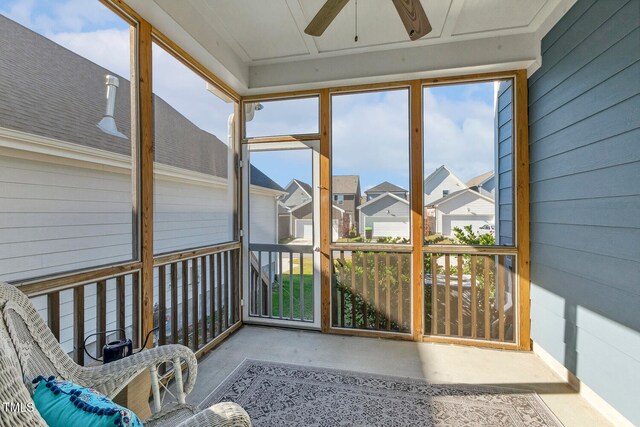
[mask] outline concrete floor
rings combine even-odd
[[[431,382],[466,383],[505,386],[536,391],[565,426],[603,426],[611,424],[559,377],[535,354],[520,352],[485,349],[444,344],[404,342],[389,340],[329,335],[308,331],[290,330],[256,326],[245,326],[200,361],[196,386],[188,398],[189,403],[199,404],[246,358],[372,373],[425,379]]]

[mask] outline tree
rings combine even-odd
[[[471,225],[466,225],[462,229],[458,227],[454,227],[454,236],[458,244],[469,245],[495,245],[495,238],[492,234],[486,233],[488,234],[477,235],[474,233]]]

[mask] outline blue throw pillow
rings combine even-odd
[[[46,378],[39,376],[32,381],[36,385],[33,399],[38,412],[50,427],[68,427],[77,426],[82,427],[93,426],[100,427],[104,426],[113,427],[117,426],[124,427],[141,427],[142,424],[136,415],[131,411],[114,403],[105,396],[94,390],[76,385],[71,382],[63,380],[57,380],[52,376]]]

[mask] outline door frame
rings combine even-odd
[[[253,144],[243,144],[241,156],[242,172],[242,183],[243,217],[242,247],[243,255],[243,272],[249,272],[250,248],[250,210],[250,152],[311,149],[312,159],[313,219],[313,241],[311,246],[313,257],[313,322],[305,321],[288,320],[250,315],[250,309],[249,274],[243,274],[242,287],[243,291],[242,308],[242,317],[243,323],[319,330],[321,326],[321,296],[320,255],[319,245],[321,233],[320,214],[320,141],[316,140],[306,141],[276,142]],[[274,246],[280,246],[277,242]]]

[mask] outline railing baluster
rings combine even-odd
[[[202,332],[202,340],[204,345],[208,342],[207,313],[207,271],[207,260],[205,256],[200,258],[201,274],[201,281],[200,294],[201,300],[200,304],[201,308],[200,328]]]
[[[340,262],[341,266],[340,273],[340,281],[341,285],[340,294],[340,326],[343,327],[345,326],[345,287],[346,289],[345,282],[345,270],[344,272],[345,264],[344,251],[340,251]]]
[[[491,284],[489,282],[490,278],[489,274],[490,268],[489,260],[489,256],[484,256],[484,313],[485,319],[484,330],[484,338],[490,341],[491,337],[491,319],[490,296],[490,288]]]
[[[125,287],[125,280],[126,276],[118,276],[116,279],[116,329],[126,329],[126,310]],[[121,335],[120,338],[124,338]]]
[[[239,250],[235,249],[230,252],[232,257],[232,266],[231,270],[232,280],[232,288],[233,308],[234,306],[232,322],[234,324],[240,320],[240,298],[239,285],[240,287],[239,279],[240,265],[239,254]]]
[[[478,303],[477,299],[476,268],[477,259],[476,255],[472,255],[471,258],[471,334],[472,338],[477,338],[477,307]]]
[[[224,331],[229,327],[229,295],[230,283],[229,252],[227,251],[223,253],[224,261],[223,263],[224,267],[224,281],[225,285],[223,289],[224,293],[223,306],[224,310]]]
[[[363,312],[364,328],[366,329],[368,326],[368,300],[367,302],[368,294],[368,269],[367,256],[366,252],[363,252],[363,290],[362,294],[363,300]]]
[[[401,253],[396,255],[397,261],[397,266],[398,274],[397,283],[398,289],[397,304],[398,320],[399,330],[402,332],[404,328],[402,327],[404,326],[403,322],[404,296],[403,298],[404,286],[402,280],[402,257]]]
[[[199,279],[198,258],[193,258],[191,261],[191,268],[192,272],[191,287],[191,325],[193,329],[192,348],[195,352],[199,347],[199,285]]]
[[[158,269],[159,280],[158,285],[158,307],[159,345],[166,345],[166,265],[161,265]]]
[[[102,357],[102,349],[106,342],[106,334],[100,332],[106,332],[106,280],[97,281],[96,288],[96,334],[96,346],[95,353],[97,358]]]
[[[257,299],[259,307],[258,313],[259,317],[264,315],[263,306],[264,308],[263,299],[263,287],[262,264],[262,252],[258,250],[258,287],[257,291],[258,295],[258,299]]]
[[[449,336],[451,333],[451,316],[450,295],[451,291],[450,282],[450,255],[445,253],[445,265],[444,269],[445,275],[445,335]]]
[[[284,313],[283,314],[284,309],[283,286],[283,269],[282,252],[278,252],[278,268],[279,266],[278,275],[279,299],[278,303],[279,305],[279,312],[278,312],[280,319],[283,319]],[[289,293],[289,299],[293,299],[291,293]],[[290,316],[291,317],[293,313],[289,312]]]
[[[355,252],[352,251],[351,254],[351,312],[352,310],[351,317],[352,317],[351,322],[351,327],[353,328],[357,327],[356,322],[356,278],[355,271],[356,267],[355,260]]]
[[[457,300],[457,314],[458,332],[458,336],[462,337],[464,331],[463,314],[463,256],[459,254],[457,256],[457,291],[458,295]]]
[[[215,319],[216,307],[216,284],[215,279],[216,269],[214,257],[216,256],[212,253],[209,257],[209,315],[210,319],[209,323],[210,335],[212,339],[216,337]]]
[[[291,280],[292,275],[291,270],[293,267],[293,263],[291,259],[293,255],[290,251],[289,253],[289,319],[292,320],[295,318],[293,314],[293,280]],[[283,273],[281,280],[284,280],[284,275]],[[300,296],[300,293],[298,288],[298,296]],[[304,284],[300,283],[300,287]],[[302,316],[300,316],[300,320],[302,320]],[[282,256],[282,254],[279,255]]]
[[[189,260],[182,261],[182,343],[184,346],[189,347],[189,262]]]
[[[497,271],[498,281],[497,279],[498,287],[498,312],[499,334],[499,340],[504,342],[505,336],[505,319],[504,304],[505,298],[504,291],[505,293],[504,272],[504,256],[496,256],[497,261],[498,265]]]
[[[178,323],[179,323],[178,314],[178,266],[177,262],[172,263],[170,268],[171,272],[171,282],[170,280],[171,292],[171,343],[176,344],[179,342],[179,332]]]
[[[374,255],[374,310],[375,328],[376,330],[380,329],[380,305],[379,290],[380,286],[379,281],[379,254],[376,252]]]
[[[81,366],[84,365],[84,347],[83,349],[84,333],[84,285],[73,288],[74,302],[74,319],[73,328],[74,334],[73,338],[74,354],[74,361]]]
[[[385,275],[386,281],[385,279],[386,288],[385,286],[386,307],[385,311],[386,323],[386,328],[389,332],[391,329],[392,318],[391,311],[391,299],[390,276],[390,258],[389,254],[386,254],[385,259]]]
[[[267,307],[267,313],[268,317],[273,317],[273,288],[272,284],[273,280],[272,261],[273,263],[272,257],[272,253],[270,250],[268,253],[268,269],[269,275],[268,273]]]
[[[218,253],[216,256],[217,283],[217,311],[218,334],[222,333],[223,329],[222,309],[223,302],[222,301],[222,254]]]
[[[439,304],[438,295],[437,272],[437,255],[434,253],[430,254],[432,278],[432,334],[437,336],[438,332],[438,302]]]
[[[289,251],[289,278],[290,300],[290,319],[294,320],[294,297],[293,274],[293,253]],[[300,313],[299,319],[303,321],[302,312],[302,304],[299,304],[301,309],[299,315]],[[301,303],[303,299],[299,298],[299,303]],[[300,283],[299,286],[302,287],[304,283]],[[299,296],[300,298],[300,291]]]
[[[132,342],[134,347],[140,347],[142,343],[140,339],[141,326],[140,319],[140,309],[141,305],[140,290],[140,272],[132,274],[132,323]]]
[[[304,297],[305,299],[304,292],[303,270],[303,265],[304,259],[303,252],[298,255],[300,256],[299,273],[300,292],[301,312],[301,320],[304,320]]]
[[[48,325],[56,339],[60,342],[60,293],[58,291],[47,294],[47,305]]]

